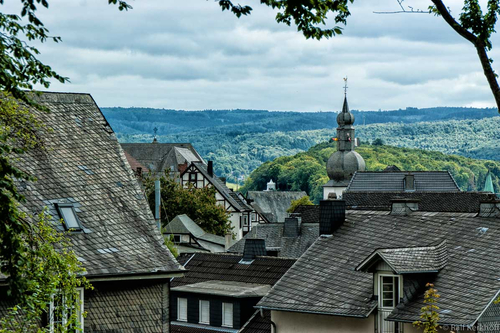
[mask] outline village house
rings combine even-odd
[[[270,189],[270,185],[269,182],[266,191],[248,191],[246,197],[246,202],[255,210],[251,217],[252,226],[262,223],[269,223],[284,222],[286,217],[288,217],[287,210],[290,208],[292,201],[297,200],[307,195],[307,193],[303,191],[278,191]]]
[[[499,249],[500,225],[500,202],[493,200],[482,202],[478,211],[470,213],[420,211],[419,202],[411,199],[392,201],[391,211],[355,210],[346,210],[346,202],[342,200],[323,200],[320,204],[320,230],[321,236],[258,304],[257,308],[271,311],[271,319],[275,326],[274,332],[374,332],[382,333],[403,332],[418,332],[411,323],[419,319],[427,283],[433,283],[439,291],[439,322],[450,330],[483,332],[493,325],[500,328],[499,307],[492,302],[500,296],[500,262],[496,260]]]
[[[184,277],[171,279],[171,302],[170,306],[171,328],[171,333],[205,333],[218,332],[235,333],[242,329],[248,333],[260,333],[254,323],[262,321],[270,332],[269,313],[267,319],[260,316],[260,311],[256,311],[254,307],[261,298],[268,293],[272,287],[295,262],[295,259],[268,257],[262,240],[252,240],[247,243],[243,255],[198,253],[181,255],[178,259],[187,270]]]
[[[217,204],[225,208],[229,215],[232,231],[235,235],[236,240],[240,239],[251,230],[251,224],[250,219],[253,209],[246,203],[244,199],[231,189],[228,188],[224,178],[220,178],[214,173],[213,162],[208,160],[208,163],[194,162],[188,165],[186,169],[180,174],[180,182],[186,188],[190,184],[196,188],[201,188],[209,186],[214,188],[216,192],[216,196]]]
[[[39,132],[46,149],[33,149],[20,157],[19,166],[36,177],[37,181],[21,181],[16,185],[26,199],[21,208],[35,216],[47,207],[53,218],[54,227],[61,231],[70,231],[69,236],[75,253],[86,271],[86,277],[95,289],[80,291],[81,306],[80,311],[87,311],[87,316],[81,319],[79,328],[86,332],[169,332],[169,307],[170,291],[169,282],[172,277],[182,276],[184,270],[163,244],[163,239],[155,223],[152,214],[114,133],[91,96],[87,94],[61,93],[46,93],[34,97],[42,105],[48,108],[50,112],[44,112],[31,108],[31,112],[52,131]],[[0,284],[0,315],[4,313],[10,304],[6,294],[6,287]],[[56,318],[48,316],[40,320],[50,326]],[[50,304],[49,312],[57,305]]]
[[[225,252],[226,244],[225,237],[215,235],[206,232],[188,216],[184,214],[175,217],[170,223],[166,225],[163,231],[164,237],[169,237],[173,236],[173,241],[177,249],[179,254],[185,253],[204,252]]]

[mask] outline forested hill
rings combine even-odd
[[[283,156],[292,155],[304,151],[317,144],[335,136],[336,113],[316,113],[278,112],[239,110],[229,111],[181,111],[146,109],[127,109],[114,108],[102,110],[115,131],[120,142],[151,142],[153,138],[153,128],[158,127],[158,141],[163,142],[190,142],[206,160],[214,160],[214,166],[218,175],[226,177],[231,182],[248,175],[264,162]],[[500,160],[500,117],[491,118],[497,113],[492,109],[440,108],[431,109],[409,109],[398,111],[357,113],[356,128],[356,136],[363,142],[370,143],[379,138],[389,145],[433,150],[475,158]],[[386,119],[388,123],[369,123]],[[363,126],[363,115],[368,125]],[[430,120],[426,122],[414,122],[418,120]]]
[[[256,133],[280,131],[290,131],[307,130],[328,128],[336,126],[335,120],[336,116],[335,112],[273,112],[265,110],[214,110],[194,111],[142,108],[102,108],[103,113],[112,126],[115,132],[126,134],[144,134],[153,135],[153,130],[156,126],[159,135],[169,135],[194,131],[201,133]],[[421,109],[411,108],[389,111],[361,111],[351,110],[357,120],[356,125],[394,122],[403,123],[412,123],[426,121],[434,121],[470,119],[477,119],[498,116],[496,109],[488,108],[481,109],[475,108],[444,107]]]
[[[385,169],[389,165],[395,165],[402,170],[412,171],[423,170],[438,170],[449,171],[454,177],[461,190],[482,190],[488,170],[492,171],[495,190],[499,193],[500,161],[477,160],[455,155],[448,155],[433,151],[385,146],[362,145],[356,149],[365,159],[367,170],[377,171]],[[326,172],[326,163],[328,159],[335,150],[335,143],[325,143],[316,145],[307,151],[291,156],[284,156],[263,164],[251,174],[241,191],[256,190],[263,190],[271,177],[276,183],[279,190],[302,190],[307,192],[316,203],[322,198],[322,187],[328,180]]]

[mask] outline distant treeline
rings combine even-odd
[[[365,160],[367,170],[377,171],[385,169],[389,165],[395,165],[402,170],[415,171],[435,170],[448,171],[453,175],[459,187],[463,190],[483,190],[486,176],[488,171],[492,171],[495,190],[499,192],[500,162],[496,161],[477,160],[455,155],[447,155],[439,152],[416,149],[402,148],[383,145],[379,146],[367,145],[361,145],[357,150]],[[286,156],[264,163],[252,173],[241,190],[243,192],[250,190],[264,190],[270,178],[275,182],[279,190],[305,190],[316,203],[322,198],[322,187],[328,180],[325,167],[328,159],[335,150],[335,143],[329,143],[325,142],[317,145],[307,151],[291,156]]]

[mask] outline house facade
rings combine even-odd
[[[198,162],[191,163],[180,176],[181,183],[185,188],[190,184],[196,188],[203,188],[209,186],[215,188],[217,204],[225,208],[229,214],[229,218],[232,228],[232,232],[236,235],[236,240],[240,239],[251,230],[251,214],[253,210],[237,193],[227,187],[224,180],[215,175],[212,160],[206,164]]]
[[[257,316],[254,307],[261,298],[268,293],[271,288],[279,279],[294,263],[294,259],[267,257],[262,241],[249,242],[244,255],[199,253],[178,257],[180,261],[188,271],[183,278],[174,278],[171,283],[172,293],[170,307],[171,327],[173,332],[226,332],[235,333],[242,329],[251,318]],[[270,327],[270,323],[266,320],[266,324]]]
[[[87,332],[169,332],[169,320],[170,278],[183,275],[184,270],[163,244],[163,239],[155,224],[152,214],[114,133],[91,96],[87,94],[57,93],[45,93],[34,98],[42,105],[48,108],[50,112],[30,109],[39,121],[52,130],[39,133],[45,145],[44,149],[31,150],[19,158],[19,166],[36,177],[37,181],[19,181],[17,187],[26,200],[21,207],[33,215],[39,214],[46,206],[53,217],[54,228],[63,231],[70,231],[69,237],[79,261],[86,270],[86,277],[93,286],[94,290],[80,290],[81,311],[87,311],[87,317],[82,318],[79,328]],[[6,288],[0,285],[0,315],[4,314],[8,307],[12,305],[6,295]],[[40,319],[50,325],[54,319],[49,317]]]

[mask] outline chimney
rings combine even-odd
[[[345,221],[346,208],[346,204],[345,200],[320,200],[320,235],[332,235],[336,230],[342,226]]]
[[[265,240],[263,239],[255,239],[249,238],[245,240],[245,242],[242,260],[239,262],[250,262],[254,260],[257,256],[264,256],[267,254],[265,244]]]
[[[297,217],[288,217],[290,218],[285,218],[283,232],[283,237],[296,238],[298,237],[300,232],[299,225],[299,221]]]
[[[208,175],[211,177],[213,177],[213,161],[209,160],[211,161],[208,161],[207,168]]]
[[[480,203],[479,217],[500,217],[500,201],[496,200],[491,200],[493,201],[485,201]]]
[[[415,191],[415,182],[414,175],[410,174],[406,174],[403,182],[404,184],[404,191]]]
[[[413,199],[392,199],[391,202],[391,215],[402,215],[406,216],[410,214],[414,211],[418,211],[418,204],[419,200]]]

